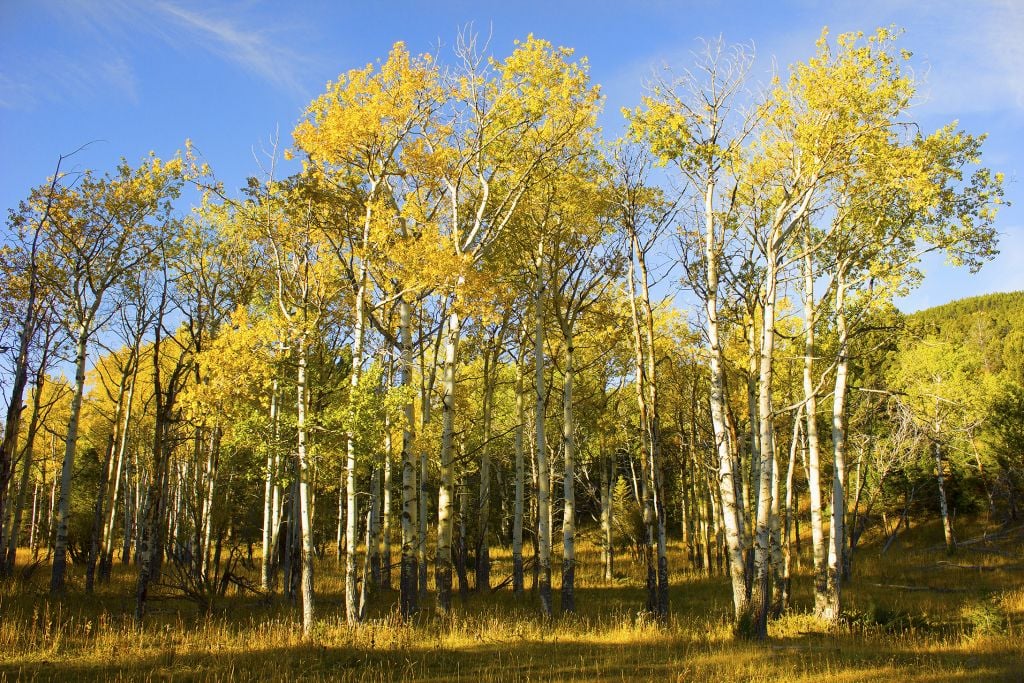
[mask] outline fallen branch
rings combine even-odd
[[[514,574],[507,577],[502,581],[491,588],[492,593],[504,588],[513,582]],[[524,578],[526,572],[533,567],[534,559],[533,557],[528,557],[523,563],[523,569]]]
[[[996,540],[1018,531],[1024,530],[1024,525],[1019,526],[990,533],[987,532],[980,536],[970,539],[956,542],[957,549],[967,546],[988,541]],[[944,550],[946,546],[942,543],[926,548],[926,550]]]
[[[874,583],[870,585],[881,587],[914,592],[922,591],[926,591],[944,593],[958,593],[967,592],[971,589],[965,588],[949,588],[925,586],[915,586],[895,584],[888,584]]]
[[[1000,567],[985,565],[969,565],[959,564],[947,561],[940,561],[935,564],[949,568],[955,568],[967,570],[986,571],[994,571],[1003,568],[1005,567]]]

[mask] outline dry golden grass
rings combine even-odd
[[[279,598],[268,601],[236,594],[224,598],[208,616],[189,603],[169,598],[154,602],[145,626],[138,629],[131,620],[133,573],[119,568],[111,584],[100,587],[94,596],[80,595],[81,578],[77,573],[63,602],[46,596],[47,567],[41,567],[28,582],[7,582],[0,590],[0,680],[212,680],[473,681],[564,680],[609,681],[955,681],[1024,680],[1024,551],[1020,535],[968,550],[950,558],[934,546],[942,540],[937,526],[917,527],[881,558],[875,545],[867,545],[856,555],[854,580],[844,589],[849,617],[842,629],[832,632],[807,614],[811,598],[808,576],[796,577],[793,612],[773,623],[767,643],[735,642],[728,623],[731,600],[726,579],[676,571],[672,583],[672,618],[666,626],[654,624],[640,614],[643,597],[639,568],[623,557],[618,578],[608,586],[596,572],[596,548],[583,542],[577,592],[578,613],[545,621],[537,616],[535,593],[518,600],[507,590],[457,600],[452,615],[436,615],[431,597],[413,624],[403,625],[395,617],[396,592],[373,595],[368,622],[354,629],[344,624],[340,576],[332,560],[318,565],[318,626],[311,638],[302,638],[296,607]],[[494,576],[502,579],[509,572],[509,557],[498,551]],[[959,530],[964,538],[982,529],[963,524]],[[682,565],[682,548],[672,545],[676,568]]]

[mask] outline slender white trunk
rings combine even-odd
[[[785,581],[784,557],[782,543],[781,514],[780,487],[780,475],[778,461],[777,444],[773,444],[771,451],[772,453],[771,506],[769,523],[770,533],[770,557],[772,584],[772,601],[770,614],[775,618],[782,614],[786,588]]]
[[[778,256],[776,252],[776,237],[769,237],[767,255],[766,288],[762,316],[762,332],[760,356],[758,414],[760,426],[760,448],[756,525],[754,531],[754,575],[752,583],[752,602],[753,616],[751,635],[763,640],[767,635],[767,622],[770,610],[771,594],[771,513],[773,504],[772,485],[776,461],[774,451],[774,423],[772,385],[773,381],[776,297]]]
[[[71,403],[60,482],[60,491],[57,507],[57,521],[50,589],[51,594],[63,594],[65,587],[65,578],[67,562],[68,527],[70,511],[72,476],[76,451],[80,415],[85,383],[85,371],[87,356],[87,344],[89,329],[87,323],[81,323],[77,331],[75,387]]]
[[[947,554],[953,554],[956,548],[948,507],[944,481],[944,465],[941,444],[936,440],[933,444],[933,452],[935,461],[937,486],[938,490],[940,506],[940,512],[943,525],[944,537]]]
[[[817,394],[814,388],[813,375],[813,365],[815,350],[815,329],[816,319],[814,303],[814,278],[808,237],[804,239],[805,251],[803,266],[803,289],[805,336],[803,367],[804,411],[806,423],[807,471],[812,540],[814,611],[819,617],[825,618],[827,607],[827,554],[824,537],[820,466],[820,448],[817,424]]]
[[[349,624],[358,623],[360,615],[357,587],[357,548],[358,506],[357,497],[356,456],[357,446],[354,425],[348,432],[346,468],[346,540],[345,571],[345,593],[346,619]],[[365,329],[365,297],[366,281],[365,270],[361,270],[361,277],[354,308],[355,320],[353,334],[352,368],[350,381],[351,401],[355,402],[361,378]]]
[[[29,485],[34,456],[34,446],[41,420],[40,415],[41,396],[46,376],[44,372],[39,372],[32,398],[32,412],[29,422],[22,458],[20,480],[17,499],[14,506],[12,523],[7,541],[6,556],[3,566],[3,575],[12,576],[16,561],[17,549],[21,533],[22,514]],[[36,502],[39,487],[38,482],[34,488],[33,498],[32,525],[30,529],[30,548],[35,549],[36,530],[35,526]]]
[[[421,601],[425,598],[428,587],[427,541],[428,527],[428,514],[429,492],[428,488],[429,472],[429,452],[424,446],[419,453],[420,478],[418,503],[419,508],[417,543],[418,593]],[[431,419],[431,384],[424,378],[421,384],[421,433],[425,432]],[[421,367],[425,367],[421,361]]]
[[[657,574],[657,587],[655,612],[658,617],[663,619],[667,618],[669,609],[668,588],[668,572],[665,501],[662,467],[660,421],[659,413],[657,363],[654,329],[654,319],[649,290],[649,278],[644,254],[634,234],[634,243],[640,275],[641,299],[648,352],[646,360],[646,383],[649,395],[649,447],[648,458],[649,484],[651,488],[653,510],[656,530],[655,539]]]
[[[705,308],[709,346],[710,384],[710,406],[715,443],[719,466],[718,477],[722,517],[734,603],[734,614],[737,620],[743,619],[747,612],[749,603],[746,586],[746,567],[743,559],[741,531],[744,512],[737,506],[735,474],[729,445],[726,421],[724,357],[718,331],[718,299],[720,245],[716,237],[713,208],[714,184],[709,182],[705,190],[704,216],[706,221],[704,253],[706,272]]]
[[[525,474],[524,434],[526,418],[524,383],[524,369],[525,343],[521,343],[517,359],[515,392],[516,410],[516,425],[514,435],[515,469],[515,496],[514,500],[512,546],[513,568],[513,592],[520,595],[524,590],[523,545],[523,529]]]
[[[802,437],[801,420],[802,409],[799,409],[794,417],[794,421],[786,477],[786,493],[782,534],[783,552],[783,572],[782,577],[783,585],[780,609],[784,612],[789,610],[791,597],[791,561],[792,557],[791,544],[791,530],[795,514],[794,479],[796,455]]]
[[[138,370],[138,362],[136,361],[131,382],[125,403],[125,413],[119,436],[117,459],[107,502],[106,514],[100,563],[100,578],[104,581],[109,581],[113,555],[113,538],[116,520],[116,507],[120,492],[125,466],[125,458],[128,440],[128,436],[134,401]]]
[[[652,614],[657,614],[657,572],[655,562],[655,548],[656,538],[653,475],[650,467],[654,436],[648,396],[648,379],[644,361],[644,351],[641,330],[641,324],[637,307],[636,279],[634,263],[638,252],[636,234],[631,239],[630,259],[628,272],[630,307],[634,352],[634,370],[639,414],[640,438],[639,452],[641,471],[639,486],[637,485],[634,467],[634,485],[641,508],[643,524],[643,543],[647,596],[646,609]]]
[[[551,591],[551,537],[550,512],[550,480],[545,433],[544,344],[544,315],[545,283],[543,275],[543,248],[541,244],[537,259],[537,278],[535,290],[535,322],[534,345],[536,409],[535,414],[537,478],[538,561],[539,575],[539,593],[542,613],[546,618],[552,615]]]
[[[219,465],[219,426],[215,425],[211,431],[210,440],[205,467],[205,492],[203,504],[202,525],[203,538],[202,551],[203,564],[202,569],[202,576],[208,577],[210,570],[210,557],[212,550],[211,544],[213,521],[213,509],[216,481]]]
[[[40,485],[37,481],[34,487],[33,491],[32,508],[30,530],[29,547],[32,551],[34,559],[37,548],[38,514],[38,504]]]
[[[392,513],[393,502],[392,497],[393,479],[391,426],[388,420],[385,435],[385,454],[383,474],[383,486],[380,516],[381,522],[379,558],[381,566],[380,586],[385,589],[391,589],[391,558],[392,526],[393,522]]]
[[[478,591],[490,590],[490,557],[488,536],[491,506],[491,476],[490,443],[492,424],[492,406],[494,398],[494,382],[491,377],[492,366],[496,363],[496,346],[498,342],[492,338],[488,342],[484,350],[483,369],[484,394],[483,399],[483,427],[480,468],[479,509],[477,525],[476,587]]]
[[[835,306],[838,349],[835,384],[833,395],[832,432],[834,461],[832,507],[827,567],[826,605],[822,617],[835,624],[840,619],[841,599],[841,571],[843,552],[845,513],[845,485],[846,481],[845,464],[846,447],[845,406],[848,371],[848,336],[845,313],[845,296],[844,265],[840,264],[836,282]]]
[[[601,479],[600,501],[601,505],[601,543],[603,579],[609,583],[613,578],[614,561],[613,540],[612,532],[613,528],[612,489],[614,478],[612,471],[614,460],[602,453],[600,457]]]
[[[381,513],[380,506],[381,466],[373,466],[371,473],[369,490],[368,521],[369,525],[366,531],[367,542],[366,547],[366,557],[364,564],[369,567],[370,579],[374,586],[380,586],[380,567]],[[364,586],[362,591],[365,596],[368,587]]]
[[[314,579],[313,574],[314,564],[309,469],[306,447],[307,434],[306,423],[306,366],[307,364],[304,331],[297,340],[298,367],[296,384],[297,392],[296,400],[297,412],[297,466],[299,505],[299,518],[302,542],[301,592],[303,614],[303,634],[307,636],[311,633],[314,623]]]
[[[415,428],[414,406],[411,398],[403,405],[402,461],[402,554],[400,574],[400,612],[406,620],[418,610],[418,573],[416,549],[418,535],[416,473],[416,463],[413,451]],[[410,302],[402,298],[399,309],[400,321],[402,372],[401,384],[407,391],[411,389],[413,372],[412,315]]]
[[[561,597],[561,605],[563,612],[575,612],[575,593],[574,588],[575,568],[575,441],[574,436],[575,426],[572,405],[574,373],[574,343],[571,329],[565,329],[563,333],[566,345],[566,357],[563,380],[563,452],[564,458],[563,491],[564,498],[563,513],[563,559]]]
[[[277,481],[277,449],[275,427],[277,423],[278,399],[278,383],[275,377],[272,384],[270,407],[271,437],[268,441],[264,491],[263,530],[262,539],[261,576],[261,588],[267,592],[271,587],[271,568],[275,546],[277,521],[276,516],[275,504],[278,492]]]
[[[435,579],[439,608],[444,612],[448,612],[451,606],[453,518],[454,469],[453,462],[455,367],[462,323],[457,312],[452,311],[448,318],[442,381],[442,428],[440,458],[440,476],[438,496],[438,522]]]

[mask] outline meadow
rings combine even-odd
[[[979,538],[994,528],[961,519],[959,537],[970,541],[954,556],[946,556],[938,523],[916,525],[881,555],[879,539],[870,539],[855,555],[854,574],[844,590],[845,617],[839,630],[830,629],[809,615],[811,596],[806,556],[794,581],[793,610],[772,623],[764,644],[734,640],[729,622],[731,599],[727,578],[677,569],[687,563],[680,543],[671,544],[673,571],[670,621],[658,625],[644,615],[640,567],[627,556],[618,558],[615,581],[605,583],[598,574],[597,549],[590,541],[583,544],[577,581],[577,613],[544,620],[538,614],[536,594],[528,590],[518,599],[509,589],[463,595],[449,615],[438,615],[429,596],[414,622],[403,625],[397,615],[397,592],[379,590],[372,597],[366,622],[355,628],[345,624],[341,573],[332,558],[317,564],[317,626],[310,638],[303,638],[298,608],[282,598],[230,593],[206,611],[168,592],[160,594],[141,629],[132,621],[134,570],[117,564],[113,580],[86,597],[77,566],[67,596],[59,602],[48,597],[46,564],[3,584],[0,594],[0,680],[181,680],[504,681],[539,680],[634,681],[961,681],[1024,681],[1024,529],[1004,528],[994,539]],[[509,570],[510,558],[496,548],[494,577],[503,577]]]

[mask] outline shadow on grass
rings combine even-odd
[[[515,639],[449,645],[424,633],[424,643],[394,647],[358,647],[334,644],[328,639],[284,647],[236,648],[221,652],[179,652],[174,648],[118,661],[46,660],[0,665],[0,676],[13,680],[220,680],[320,680],[365,681],[387,680],[462,681],[584,680],[592,681],[679,680],[895,680],[916,681],[1021,680],[1021,652],[1008,641],[976,653],[969,645],[908,649],[896,641],[873,638],[854,643],[823,635],[773,639],[763,644],[704,642],[692,634],[667,631],[638,642],[610,643],[598,642],[599,636],[560,636],[554,631],[545,640]]]

